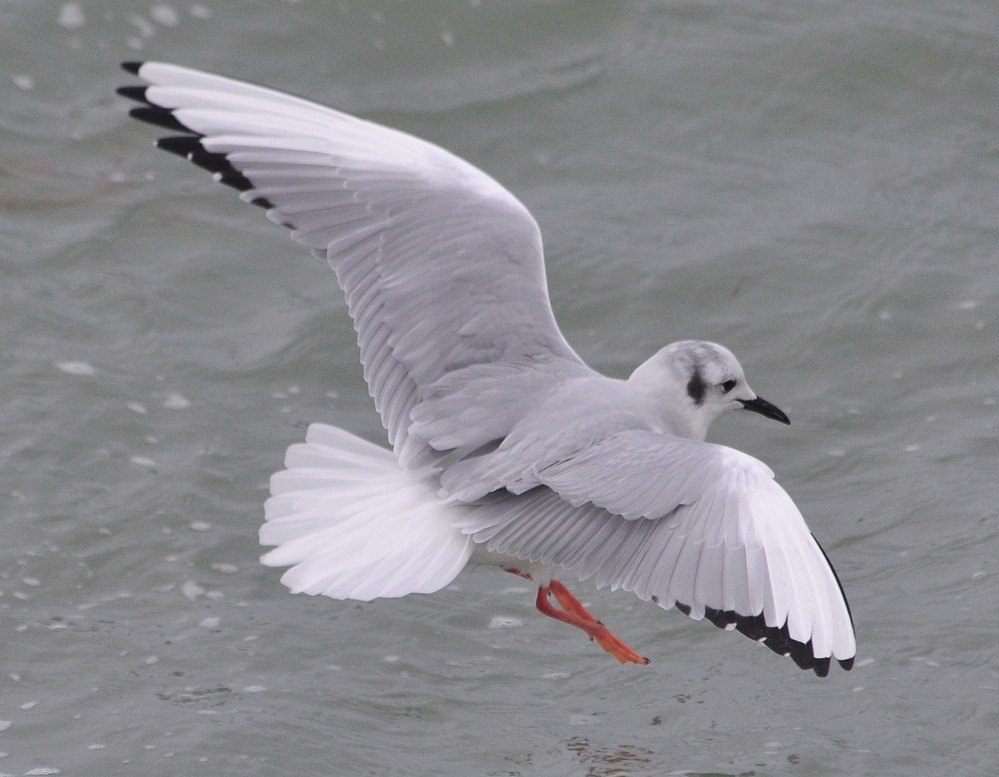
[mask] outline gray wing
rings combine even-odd
[[[795,506],[764,464],[733,449],[644,431],[626,431],[611,436],[535,473],[540,486],[522,495],[496,493],[481,501],[460,526],[490,550],[536,563],[556,565],[603,586],[628,590],[667,609],[675,605],[694,619],[707,618],[723,628],[734,628],[793,658],[800,665],[824,674],[832,657],[848,668],[856,651],[851,615],[836,574]]]
[[[158,145],[215,172],[216,179],[243,191],[242,199],[267,209],[268,217],[292,230],[292,237],[329,261],[344,292],[357,331],[366,380],[390,440],[404,465],[425,464],[433,449],[480,446],[502,436],[536,392],[565,375],[588,371],[560,334],[547,295],[540,231],[530,214],[516,198],[486,174],[443,149],[406,134],[292,96],[247,83],[163,63],[126,64],[151,86],[121,88],[120,93],[147,104],[132,111],[134,117],[186,134],[161,139]],[[425,399],[440,403],[459,395],[461,412],[442,417],[437,410],[424,415],[435,422],[422,435],[410,429],[412,411]],[[489,405],[467,400],[488,394]]]

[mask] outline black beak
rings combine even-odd
[[[759,414],[767,418],[773,419],[785,424],[791,424],[786,414],[774,405],[760,397],[748,401],[744,400],[739,400],[745,409]]]

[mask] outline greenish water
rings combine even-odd
[[[995,732],[999,722],[999,449],[995,440],[999,386],[999,10],[990,2],[874,3],[267,2],[76,2],[0,6],[0,505],[0,774],[659,775],[995,775]],[[497,177],[530,207],[544,230],[553,303],[566,337],[593,366],[620,376],[664,343],[685,337],[716,339],[736,351],[754,387],[790,413],[791,428],[731,417],[711,434],[770,463],[834,561],[855,610],[859,647],[856,669],[820,680],[740,638],[618,594],[578,589],[595,611],[653,665],[621,668],[574,631],[535,614],[530,588],[494,571],[467,573],[441,594],[361,605],[291,596],[256,558],[266,481],[310,421],[329,421],[378,441],[382,433],[361,377],[351,327],[330,271],[209,177],[152,148],[154,132],[129,120],[113,88],[130,81],[119,60],[161,58],[264,82],[400,127],[454,150]]]

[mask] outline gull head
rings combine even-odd
[[[673,343],[663,348],[636,369],[628,380],[628,384],[653,405],[653,410],[663,424],[663,431],[691,439],[704,440],[711,424],[721,416],[736,410],[748,410],[783,423],[789,424],[787,416],[774,405],[758,396],[748,385],[742,368],[735,356],[723,346],[712,342],[686,340]]]

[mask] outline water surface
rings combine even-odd
[[[995,775],[995,734],[999,721],[997,447],[999,246],[999,13],[991,3],[584,3],[374,2],[98,2],[8,3],[0,11],[0,343],[0,494],[4,503],[0,567],[0,774],[743,775]],[[821,680],[741,638],[618,594],[579,589],[587,603],[653,665],[621,668],[576,632],[535,614],[530,587],[493,570],[467,573],[441,594],[360,605],[290,596],[257,558],[256,534],[268,478],[310,421],[333,422],[375,441],[384,436],[360,375],[352,329],[330,271],[209,177],[152,148],[153,130],[130,121],[113,88],[129,81],[119,60],[161,58],[269,83],[408,130],[455,150],[502,181],[533,210],[544,231],[553,304],[567,338],[593,366],[619,377],[671,339],[717,339],[737,352],[754,387],[793,417],[789,429],[754,417],[724,419],[711,435],[769,462],[835,563],[856,613],[858,666]]]

